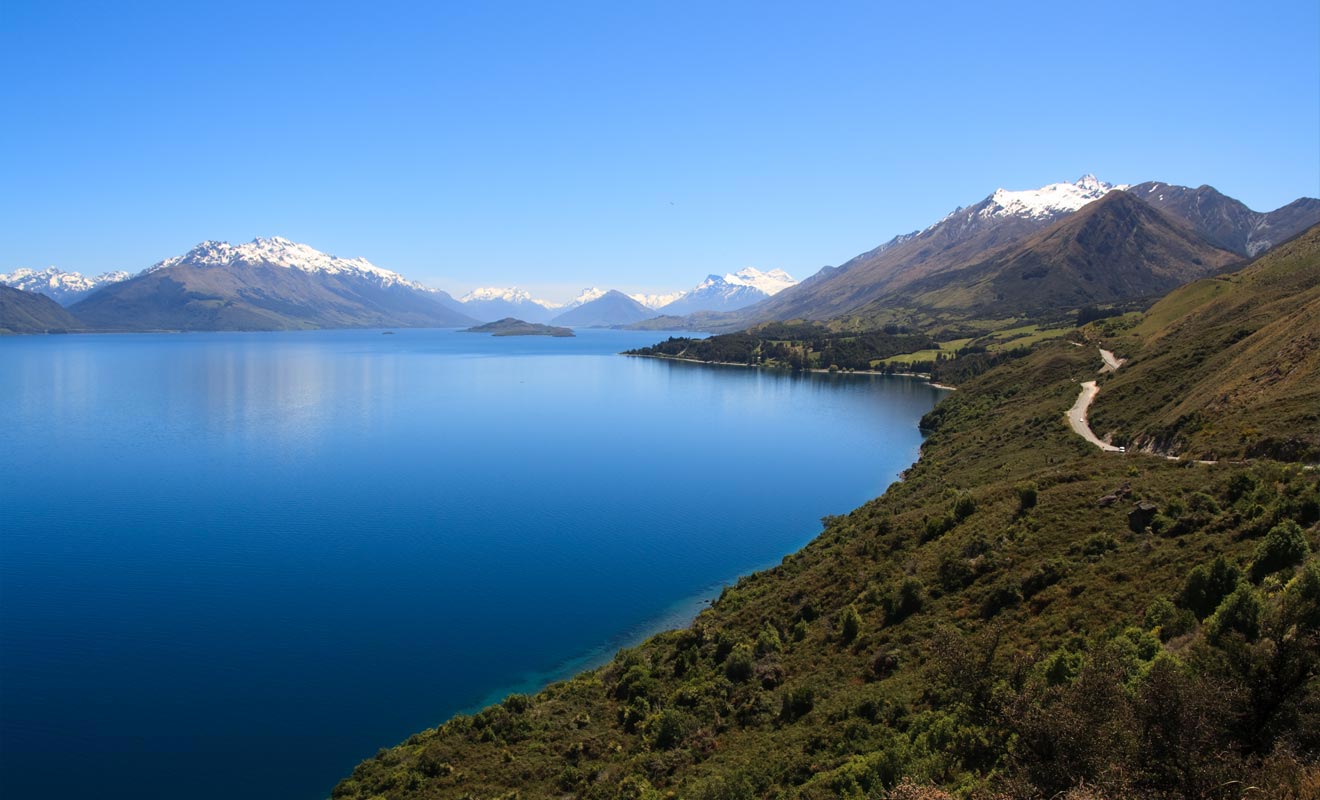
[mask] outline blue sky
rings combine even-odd
[[[636,290],[687,288],[712,271],[782,268],[801,278],[984,197],[998,187],[1029,188],[1091,172],[1111,182],[1208,183],[1262,211],[1320,191],[1320,7],[1312,0],[1270,3],[968,4],[627,2],[577,3],[79,3],[3,0],[0,9],[0,270],[51,264],[80,271],[137,270],[204,240],[282,235],[342,256],[358,256],[457,293],[478,285],[520,285],[557,300],[588,284]]]

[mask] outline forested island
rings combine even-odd
[[[531,323],[511,317],[465,329],[463,332],[472,333],[488,333],[494,336],[533,336],[574,337],[575,333],[571,328],[554,326],[538,323]]]

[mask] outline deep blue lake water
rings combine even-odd
[[[361,760],[456,712],[575,671],[656,630],[683,624],[727,581],[780,560],[819,533],[821,516],[845,512],[879,493],[918,456],[917,420],[941,394],[923,383],[901,378],[792,375],[622,357],[616,352],[655,341],[665,334],[581,330],[577,339],[495,338],[451,331],[242,333],[0,338],[0,795],[10,798],[225,798],[319,800]]]

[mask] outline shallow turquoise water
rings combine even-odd
[[[777,561],[816,535],[822,515],[841,513],[880,493],[918,454],[917,419],[939,399],[936,389],[904,378],[791,375],[621,357],[614,353],[664,337],[655,333],[581,331],[577,339],[495,338],[444,330],[233,334],[14,337],[0,340],[0,406],[5,420],[0,449],[0,796],[47,798],[324,798],[334,783],[375,750],[511,689],[527,689],[596,661],[650,631],[682,623],[726,581]]]

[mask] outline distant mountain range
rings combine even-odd
[[[107,272],[94,277],[87,277],[77,272],[67,272],[52,266],[42,270],[36,270],[21,268],[7,274],[0,273],[0,284],[10,286],[24,291],[45,295],[63,306],[68,306],[104,286],[130,278],[129,272],[119,271]]]
[[[1090,176],[1026,191],[997,190],[975,205],[958,209],[924,230],[901,235],[836,267],[826,267],[800,283],[783,271],[747,269],[709,277],[688,291],[646,295],[589,287],[565,305],[540,300],[517,288],[479,288],[458,299],[360,259],[342,259],[277,236],[240,245],[209,241],[131,277],[121,271],[90,278],[53,268],[0,274],[0,283],[66,303],[72,316],[49,320],[28,303],[20,321],[15,300],[7,306],[15,319],[0,318],[0,329],[177,330],[257,330],[330,327],[460,327],[507,318],[575,327],[612,326],[729,331],[762,322],[792,320],[843,320],[852,327],[874,326],[892,320],[995,318],[1062,312],[1088,305],[1146,301],[1182,283],[1218,273],[1287,240],[1320,221],[1320,200],[1305,197],[1269,213],[1257,212],[1207,186],[1191,188],[1156,182],[1117,187]]]
[[[705,311],[733,311],[764,300],[797,283],[788,273],[778,269],[765,272],[752,268],[722,275],[711,275],[690,290],[656,294],[632,294],[626,296],[648,312],[639,320],[661,315],[683,315]],[[531,322],[550,322],[575,309],[603,298],[610,291],[593,287],[584,290],[569,303],[559,304],[535,298],[528,292],[517,287],[476,289],[459,299],[461,311],[482,321],[513,317]],[[632,306],[611,298],[611,312],[590,312],[573,316],[579,319],[626,319],[632,322],[639,312]],[[627,324],[621,322],[592,324]]]
[[[1288,239],[1320,221],[1320,200],[1305,197],[1271,213],[1259,213],[1207,186],[1194,189],[1154,183],[1117,187],[1087,175],[1075,182],[1054,184],[1030,191],[998,190],[975,205],[959,208],[925,230],[900,235],[838,267],[827,267],[799,284],[757,304],[718,319],[699,317],[704,330],[730,330],[765,321],[796,319],[872,318],[888,310],[921,308],[1009,316],[1048,306],[1067,308],[1089,303],[1138,298],[1167,291],[1178,281],[1194,279],[1227,267],[1236,255],[1242,259]],[[1144,213],[1132,202],[1102,203],[1103,214],[1083,227],[1066,227],[1066,221],[1115,191],[1154,213]]]
[[[445,293],[425,287],[362,259],[341,259],[276,236],[237,246],[221,242],[205,242],[183,255],[164,260],[132,278],[107,286],[71,306],[69,310],[91,328],[114,330],[268,330],[328,327],[444,327],[473,325],[478,321],[455,309],[455,301]]]

